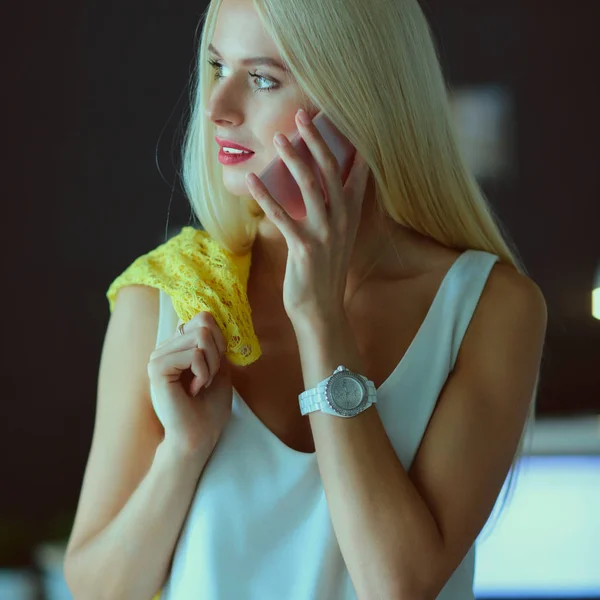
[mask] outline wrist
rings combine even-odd
[[[298,344],[304,379],[305,390],[313,388],[327,377],[331,375],[338,366],[342,365],[355,372],[364,373],[363,363],[349,319],[343,310],[333,318],[327,319],[320,317],[295,322],[294,328]]]
[[[349,324],[346,313],[344,309],[340,309],[339,311],[331,314],[320,313],[309,315],[297,316],[290,320],[297,338],[312,337],[310,338],[335,336],[341,332],[345,331]]]
[[[202,469],[205,464],[212,453],[212,449],[208,445],[204,445],[192,448],[176,441],[165,437],[160,443],[157,448],[155,458],[168,464],[173,467],[181,467],[187,469]]]

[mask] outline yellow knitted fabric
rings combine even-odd
[[[176,313],[183,322],[187,322],[201,311],[209,311],[219,326],[227,342],[226,356],[233,365],[249,365],[261,356],[261,350],[252,322],[250,305],[246,294],[251,262],[251,253],[241,256],[233,255],[223,248],[205,232],[189,226],[182,228],[180,233],[148,253],[138,258],[118,277],[111,284],[106,294],[112,314],[118,291],[124,286],[138,284],[160,289],[170,296]]]

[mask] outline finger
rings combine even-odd
[[[219,369],[221,360],[221,355],[211,332],[207,329],[203,329],[204,332],[208,332],[209,337],[202,349],[204,353],[204,359],[208,367],[209,373],[208,381],[204,384],[206,388],[211,384]]]
[[[167,341],[156,348],[151,355],[151,359],[175,352],[191,349],[197,347],[202,349],[213,342],[213,335],[210,329],[204,326],[196,326],[188,324],[188,332],[182,336],[178,334],[168,339]]]
[[[200,382],[207,387],[211,383],[219,369],[222,355],[226,348],[225,339],[211,314],[207,312],[201,312],[186,324],[187,332],[182,336],[178,334],[171,339],[171,343],[162,347],[155,352],[154,356],[158,357],[174,352],[197,348],[202,351],[202,359],[208,370],[208,377]],[[204,374],[205,370],[202,363],[197,375]],[[192,371],[194,371],[194,365],[191,365]]]
[[[246,175],[246,180],[250,193],[271,221],[279,230],[287,241],[288,246],[300,239],[298,228],[295,222],[281,206],[274,200],[258,177],[253,172]]]
[[[221,354],[225,354],[227,350],[227,341],[223,333],[221,328],[211,313],[207,311],[202,311],[193,317],[193,318],[188,324],[184,325],[184,335],[188,326],[193,327],[207,327],[211,332],[217,347]]]
[[[155,358],[148,365],[148,375],[153,385],[157,386],[174,383],[180,381],[183,372],[189,370],[199,379],[202,385],[208,382],[210,374],[209,369],[204,356],[204,350],[197,348],[193,348],[184,351],[172,353]]]
[[[160,356],[177,351],[193,348],[194,346],[203,347],[212,340],[216,344],[219,354],[225,354],[227,347],[226,340],[215,320],[209,312],[202,312],[197,315],[183,326],[184,334],[180,335],[178,332],[157,346],[153,352],[151,358]],[[198,333],[203,330],[207,333]]]
[[[191,380],[190,389],[191,393],[194,395],[203,387],[208,387],[211,377],[211,373],[208,358],[208,353],[204,350],[200,348],[192,349],[192,357],[189,369],[195,377]]]
[[[279,134],[286,143],[281,146],[274,142],[281,158],[295,179],[301,191],[309,221],[318,229],[322,229],[327,223],[327,211],[321,183],[318,172],[317,175],[301,157],[289,140],[283,134]],[[314,135],[311,141],[304,139],[303,131],[299,131],[321,172],[324,179],[328,177],[323,168],[322,150],[318,155],[314,155],[315,143]],[[337,163],[333,165],[326,165],[327,170],[337,169]]]
[[[212,331],[206,326],[194,327],[179,340],[174,340],[171,346],[165,347],[155,354],[153,358],[158,358],[175,353],[180,353],[184,351],[190,351],[199,350],[201,354],[197,353],[193,356],[201,356],[202,362],[199,367],[200,370],[193,370],[199,366],[195,363],[186,367],[192,369],[195,375],[201,377],[206,373],[206,378],[202,380],[202,385],[210,385],[221,364],[221,354],[214,339]]]
[[[334,204],[338,203],[342,200],[339,198],[341,186],[341,171],[340,166],[335,156],[325,141],[322,135],[312,121],[309,115],[304,111],[301,108],[296,115],[296,121],[300,135],[317,163],[321,172],[328,198],[330,208]],[[315,218],[322,219],[327,223],[327,207],[320,191],[313,204],[313,211]],[[309,121],[305,123],[301,120],[301,117],[305,117]],[[319,186],[321,182],[316,182]]]

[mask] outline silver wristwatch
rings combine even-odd
[[[321,382],[315,388],[302,392],[299,396],[301,414],[305,415],[316,410],[320,410],[325,413],[347,418],[356,416],[377,401],[376,389],[374,383],[363,376],[347,369],[343,366],[339,366],[332,375]]]

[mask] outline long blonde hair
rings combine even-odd
[[[449,101],[449,86],[445,80],[431,30],[417,0],[293,0],[253,0],[255,10],[308,101],[322,110],[357,149],[368,164],[375,182],[378,208],[397,222],[456,250],[476,249],[492,253],[521,273],[527,272],[514,249],[509,248],[508,239],[460,152]],[[246,202],[228,192],[222,182],[222,168],[217,160],[217,149],[212,125],[206,117],[205,111],[213,86],[213,72],[209,64],[208,45],[212,40],[221,0],[212,0],[207,9],[200,42],[190,119],[183,145],[183,185],[196,216],[210,236],[235,255],[247,253],[253,245],[259,221],[264,215],[249,195]],[[526,425],[510,470],[509,493],[512,486],[515,466],[523,450]],[[536,396],[534,392],[527,422],[533,423]]]

